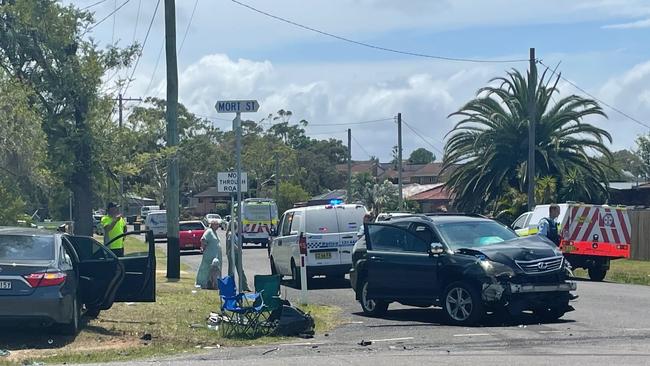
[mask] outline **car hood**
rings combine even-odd
[[[518,238],[497,244],[489,245],[477,248],[462,248],[455,251],[458,253],[476,256],[483,256],[492,261],[507,265],[515,269],[516,266],[515,261],[529,261],[561,255],[553,243],[536,235],[533,236]]]

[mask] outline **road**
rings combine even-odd
[[[573,303],[576,311],[568,313],[557,323],[538,324],[532,317],[504,324],[501,320],[489,316],[482,326],[468,328],[442,325],[443,315],[441,309],[417,309],[391,304],[386,319],[376,319],[363,316],[347,281],[334,283],[318,278],[309,292],[309,302],[340,306],[343,324],[328,334],[317,334],[314,339],[293,341],[286,344],[241,348],[221,348],[204,354],[182,358],[182,365],[236,365],[253,364],[280,365],[305,363],[320,365],[417,365],[433,360],[441,364],[487,364],[514,365],[518,364],[539,365],[551,364],[558,365],[609,365],[616,363],[623,365],[650,365],[650,287],[581,281],[578,285],[579,299]],[[270,274],[266,248],[252,247],[244,249],[244,262],[247,276],[251,282],[254,274]],[[197,269],[201,259],[200,255],[183,255],[182,262]],[[283,284],[282,295],[292,301],[297,301],[299,291]],[[154,361],[161,364],[181,363],[181,359],[167,359]],[[129,365],[151,365],[150,361],[129,363]],[[363,340],[373,342],[367,346],[358,345]]]

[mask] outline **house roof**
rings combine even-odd
[[[435,184],[426,184],[422,185],[418,184],[410,184],[403,186],[402,190],[404,198],[409,199],[414,196],[420,193],[439,187],[444,185],[444,183],[439,183]]]
[[[410,196],[410,200],[418,201],[433,200],[451,200],[451,192],[446,188],[444,184],[440,184],[433,188],[419,193],[411,197]]]
[[[218,191],[217,187],[209,187],[208,189],[195,195],[194,196],[194,197],[199,198],[220,197],[229,197],[230,193],[218,192]]]

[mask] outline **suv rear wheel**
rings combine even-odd
[[[470,325],[475,323],[483,316],[483,306],[480,294],[475,287],[465,282],[459,281],[451,284],[447,287],[444,293],[444,297],[443,308],[450,323],[458,325]]]
[[[364,278],[360,284],[361,292],[361,297],[360,301],[362,309],[365,314],[369,316],[378,317],[384,315],[387,311],[388,307],[388,303],[384,301],[368,298],[368,281]]]

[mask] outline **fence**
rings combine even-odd
[[[631,250],[631,259],[644,260],[650,260],[650,210],[629,210],[628,212],[630,220],[632,237]]]

